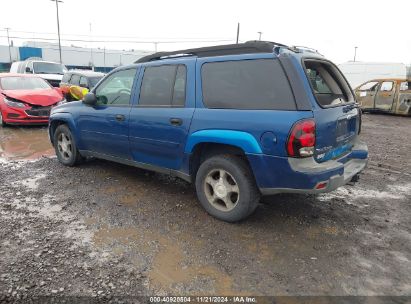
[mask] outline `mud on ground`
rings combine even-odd
[[[369,144],[370,164],[357,184],[346,186],[328,194],[318,195],[279,195],[263,199],[260,208],[248,219],[238,224],[230,224],[219,221],[206,214],[197,201],[193,187],[178,179],[105,161],[94,160],[74,168],[65,167],[49,156],[36,160],[20,160],[29,157],[18,144],[21,140],[37,154],[52,155],[45,129],[0,128],[0,286],[0,300],[30,297],[36,295],[61,295],[103,297],[133,295],[411,295],[411,118],[365,114],[361,138]],[[18,134],[35,133],[27,138],[39,138],[36,145]]]

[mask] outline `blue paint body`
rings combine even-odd
[[[344,164],[351,159],[366,159],[368,154],[366,150],[360,151],[350,151],[357,136],[356,132],[343,142],[336,142],[335,127],[339,118],[344,115],[343,106],[324,109],[318,105],[311,89],[301,61],[306,57],[324,59],[318,55],[281,50],[278,54],[274,53],[223,56],[198,58],[194,56],[161,60],[118,68],[110,73],[129,68],[137,68],[129,106],[88,106],[80,102],[74,102],[62,105],[53,109],[50,119],[50,134],[52,139],[56,123],[66,122],[73,133],[79,150],[83,153],[89,152],[147,165],[171,170],[189,176],[191,172],[190,159],[198,144],[223,144],[237,147],[245,153],[260,189],[313,189],[315,185],[334,176],[344,174]],[[202,93],[201,70],[203,63],[219,61],[251,59],[266,58],[283,61],[288,60],[288,67],[294,69],[293,73],[286,72],[295,96],[299,96],[300,105],[293,111],[259,110],[211,109],[204,107]],[[185,107],[144,107],[139,105],[140,88],[145,67],[165,64],[182,64],[186,66],[187,72],[186,98]],[[309,118],[316,119],[316,149],[327,151],[315,154],[315,162],[320,164],[336,158],[340,165],[325,170],[299,171],[291,167],[285,146],[292,127],[297,121]],[[178,127],[169,123],[171,118],[179,118],[183,122]],[[125,115],[125,120],[120,122],[115,119],[118,114]]]

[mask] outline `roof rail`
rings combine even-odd
[[[226,55],[233,55],[255,53],[272,53],[275,47],[288,47],[285,45],[279,43],[267,41],[249,41],[239,44],[234,44],[222,45],[207,47],[197,48],[167,52],[158,52],[138,59],[135,63],[140,63],[153,61],[160,60],[168,58],[172,58],[188,56],[207,57]]]
[[[315,53],[323,56],[318,50],[311,48],[303,46],[292,46],[289,48],[297,52],[307,51],[305,52]]]

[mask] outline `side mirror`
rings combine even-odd
[[[88,93],[84,96],[83,100],[83,103],[90,106],[93,106],[97,103],[97,99],[94,93]]]
[[[32,73],[32,69],[31,71],[30,67],[26,67],[25,70],[26,73]]]

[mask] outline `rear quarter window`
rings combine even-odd
[[[290,85],[282,67],[277,59],[255,59],[253,60],[245,60],[218,62],[212,62],[203,64],[201,72],[202,78],[203,101],[205,106],[209,108],[232,109],[279,110],[296,110],[296,105]]]

